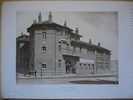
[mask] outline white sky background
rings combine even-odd
[[[88,42],[90,38],[92,39],[92,43],[95,44],[96,44],[99,42],[100,42],[102,47],[106,48],[112,51],[112,60],[117,60],[118,58],[118,17],[117,13],[113,12],[52,12],[53,17],[53,21],[59,24],[64,25],[64,21],[66,20],[67,22],[67,26],[75,30],[76,26],[77,27],[79,28],[79,32],[83,37],[82,36],[81,40]],[[27,30],[26,30],[33,22],[33,20],[38,18],[38,13],[40,12],[17,12],[16,16],[17,18],[17,36],[20,35],[21,32],[26,33],[27,33]],[[48,19],[48,12],[42,12],[42,20],[45,21]]]

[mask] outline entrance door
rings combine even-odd
[[[66,73],[76,73],[75,67],[73,66],[75,65],[72,61],[68,60],[67,60],[65,64],[66,64]]]
[[[63,56],[65,62],[66,72],[67,73],[76,73],[76,66],[75,66],[77,62],[78,60],[79,62],[79,57],[78,56],[64,55]]]

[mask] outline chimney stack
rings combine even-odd
[[[99,48],[101,45],[99,41],[98,44]]]
[[[64,22],[64,26],[67,26],[67,21],[65,20]]]
[[[38,22],[35,20],[33,20],[33,24],[36,24]]]
[[[38,21],[39,23],[42,22],[42,18],[41,11],[38,16]]]
[[[52,12],[49,12],[48,20],[51,24],[52,20]]]
[[[79,32],[79,28],[76,28],[75,31],[76,34],[80,33]]]
[[[89,40],[89,44],[92,44],[92,40],[90,38]]]

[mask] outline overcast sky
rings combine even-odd
[[[81,40],[88,42],[90,38],[91,40],[92,38],[92,43],[97,44],[99,41],[101,44],[101,46],[106,48],[112,51],[112,59],[116,60],[117,58],[118,60],[118,17],[117,13],[113,12],[52,12],[53,17],[53,21],[59,24],[63,25],[65,20],[67,21],[67,26],[75,30],[76,26],[77,27],[79,28],[79,32],[83,37]],[[16,16],[17,18],[17,36],[20,35],[21,32],[27,33],[26,29],[33,23],[33,20],[38,18],[38,13],[40,12],[17,12]],[[44,21],[48,19],[48,12],[42,12],[42,20]]]

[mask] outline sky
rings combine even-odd
[[[111,58],[113,60],[118,60],[118,14],[115,12],[52,12],[53,18],[53,22],[55,22],[59,24],[64,25],[64,21],[66,20],[67,22],[67,26],[75,30],[75,28],[79,27],[79,35],[80,33],[83,37],[81,39],[82,41],[89,42],[89,39],[91,39],[93,44],[98,44],[98,42],[100,42],[102,47],[106,48],[110,50],[111,50],[112,55]],[[38,20],[38,17],[39,11],[34,12],[30,12],[26,11],[28,12],[17,12],[16,15],[16,20],[17,28],[16,32],[17,32],[16,36],[19,36],[22,31],[24,34],[28,34],[27,32],[27,28],[32,24],[34,19]],[[41,12],[42,14],[42,20],[44,21],[48,20],[48,16],[49,12]]]

